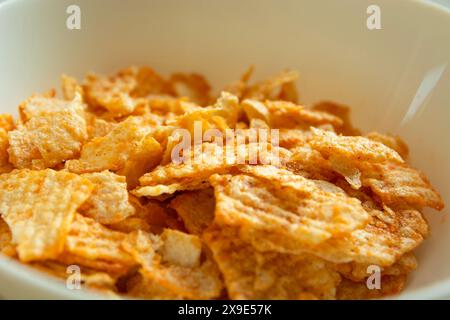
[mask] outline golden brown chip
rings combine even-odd
[[[137,198],[130,194],[130,201],[134,207],[136,212],[134,215],[118,223],[109,225],[109,227],[115,230],[125,232],[127,233],[140,230],[153,233],[161,233],[165,227],[179,230],[183,229],[182,223],[178,218],[173,210],[167,207],[165,204],[155,200],[151,200],[144,204],[141,203],[138,198]]]
[[[102,293],[107,293],[104,291],[116,291],[115,282],[116,284],[116,278],[112,276],[107,273],[101,272],[88,268],[81,266],[76,266],[79,270],[80,282],[81,288],[85,288],[102,291]],[[41,262],[35,262],[31,264],[34,268],[47,274],[63,280],[67,281],[69,277],[73,274],[72,268],[73,266],[65,264],[55,261],[43,261]]]
[[[388,275],[396,276],[403,275],[407,275],[411,272],[417,268],[417,260],[412,252],[408,252],[403,255],[392,265],[388,267],[383,267],[375,265],[380,268],[381,273],[383,276]],[[340,264],[336,266],[339,273],[348,279],[356,282],[366,280],[372,273],[370,268],[373,264],[350,262],[352,263]]]
[[[22,104],[23,112],[26,116],[27,120],[23,125],[19,125],[17,129],[9,132],[9,151],[10,161],[18,168],[23,168],[42,169],[55,166],[66,160],[71,159],[78,156],[82,145],[87,138],[86,122],[83,116],[83,109],[79,95],[74,100],[69,102],[55,99],[46,99],[49,104],[34,105],[34,99],[30,99],[27,103]]]
[[[211,88],[207,80],[202,76],[198,74],[194,73],[189,74],[181,73],[174,73],[169,80],[171,85],[172,89],[176,96],[181,97],[187,97],[191,100],[203,106],[205,106],[209,103],[210,99],[210,92]]]
[[[202,243],[198,236],[192,235],[172,229],[165,229],[161,235],[161,239],[163,244],[160,250],[163,261],[185,267],[198,267],[200,264],[200,257],[202,249]]]
[[[78,94],[83,97],[83,90],[81,86],[80,86],[75,78],[65,75],[61,75],[61,80],[62,84],[61,85],[63,96],[65,100],[73,100],[76,96]]]
[[[74,174],[62,171],[54,171],[50,169],[35,171],[25,170],[15,170],[11,173],[0,175],[0,213],[10,228],[17,248],[20,260],[27,261],[50,259],[57,257],[61,253],[76,210],[89,196],[93,187],[89,181]]]
[[[83,87],[86,97],[87,102],[92,106],[96,107],[100,106],[106,109],[110,112],[117,115],[125,115],[130,113],[137,107],[137,101],[130,96],[131,91],[136,87],[136,69],[132,68],[120,71],[116,76],[109,77],[91,74],[86,77]]]
[[[342,134],[346,136],[360,135],[361,134],[359,130],[354,128],[350,120],[350,108],[346,106],[332,102],[324,101],[325,102],[320,102],[312,106],[312,110],[324,112],[334,115],[340,118],[343,122],[343,126],[338,128],[338,133]]]
[[[148,289],[147,294],[152,292],[155,296],[147,296],[147,298],[172,298],[177,297],[189,299],[204,299],[215,298],[220,295],[222,288],[222,282],[220,278],[220,274],[214,262],[208,258],[196,267],[188,267],[174,263],[162,262],[168,258],[164,254],[164,241],[156,235],[146,234],[142,232],[131,233],[123,244],[124,249],[128,251],[141,266],[141,273],[146,283]]]
[[[222,147],[212,143],[203,143],[198,148],[193,148],[188,157],[181,159],[181,163],[173,162],[163,166],[156,167],[153,171],[146,174],[139,179],[142,186],[132,192],[137,196],[149,196],[154,197],[163,194],[172,194],[177,191],[203,189],[209,186],[209,178],[212,174],[219,173],[226,173],[242,164],[250,164],[267,163],[275,165],[280,165],[290,157],[291,153],[286,149],[274,147],[268,143],[250,143],[245,145],[226,147]]]
[[[134,265],[133,259],[127,252],[122,249],[121,244],[128,236],[124,233],[110,230],[94,220],[76,213],[69,233],[67,237],[63,253],[58,258],[59,261],[69,264],[79,264],[93,269],[107,272],[120,274],[125,272]]]
[[[304,254],[300,255],[283,254],[276,252],[258,252],[255,248],[241,240],[238,233],[232,229],[215,226],[205,231],[203,239],[212,251],[215,259],[223,275],[229,297],[233,299],[334,299],[336,287],[340,281],[340,277],[330,264],[311,255]]]
[[[9,161],[8,146],[9,148],[8,134],[6,130],[2,128],[0,128],[0,174],[10,172],[13,168]]]
[[[359,200],[349,197],[343,192],[336,193],[311,180],[293,174],[289,171],[270,166],[249,166],[240,169],[249,174],[216,176],[211,176],[211,182],[214,187],[216,200],[215,222],[220,225],[226,225],[240,227],[242,236],[255,245],[266,250],[273,250],[296,253],[303,252],[333,237],[341,237],[366,224],[369,216],[362,206]]]
[[[320,126],[325,124],[329,124],[336,128],[342,127],[342,120],[334,115],[318,111],[314,111],[300,105],[285,101],[266,101],[263,103],[256,100],[252,100],[248,99],[243,101],[242,105],[249,119],[257,118],[264,120],[273,128],[307,129],[311,126]]]
[[[421,213],[414,210],[404,210],[394,211],[387,207],[382,210],[370,209],[371,220],[365,227],[354,231],[348,237],[342,238],[333,238],[315,247],[313,253],[329,261],[340,263],[354,262],[364,264],[374,264],[384,268],[391,266],[405,254],[416,248],[424,239],[428,234],[428,226]]]
[[[128,189],[132,189],[139,185],[139,178],[157,166],[161,162],[162,158],[162,150],[161,146],[151,135],[147,135],[136,148],[125,163],[124,167],[122,169],[118,170],[118,174],[126,176],[126,180],[128,187]]]
[[[0,216],[0,253],[11,257],[16,255],[16,250],[15,246],[12,241],[12,235],[8,225],[7,224]]]
[[[192,234],[201,235],[204,230],[211,224],[214,218],[215,202],[214,193],[212,188],[205,189],[191,192],[186,192],[178,196],[173,200],[171,201],[170,206],[176,210],[178,214],[182,219],[187,230]]]
[[[94,139],[92,138],[102,137],[106,135],[112,131],[117,125],[117,123],[105,120],[96,116],[96,115],[90,112],[86,112],[85,115],[87,126],[87,131],[89,140]]]
[[[388,147],[396,151],[404,160],[408,159],[409,149],[407,145],[400,137],[387,135],[376,132],[371,132],[365,135],[365,136],[370,139],[374,141],[377,141],[382,143]]]
[[[93,139],[82,146],[80,158],[76,160],[71,160],[66,162],[66,167],[69,171],[77,173],[84,173],[108,170],[115,171],[123,168],[139,146],[142,140],[148,132],[147,128],[141,126],[138,118],[130,117],[118,125],[106,136]]]
[[[13,130],[15,127],[15,125],[13,117],[9,114],[0,114],[0,129],[3,129],[7,132]]]
[[[285,86],[291,84],[289,83],[295,84],[298,78],[298,73],[293,71],[285,71],[275,76],[250,86],[246,86],[243,90],[242,97],[245,98],[253,99],[262,101],[267,100],[278,100],[282,98],[290,97],[297,98],[296,95],[292,95],[292,93],[288,96],[287,95]],[[294,91],[294,87],[288,88],[290,92]]]
[[[189,130],[192,138],[195,138],[195,126],[201,124],[202,133],[210,129],[218,129],[223,131],[228,128],[233,128],[236,126],[239,108],[238,98],[226,92],[222,92],[221,96],[217,99],[216,103],[212,106],[197,109],[180,116],[169,122],[170,125],[174,125]]]
[[[403,163],[403,160],[396,151],[379,142],[363,137],[341,136],[329,131],[325,131],[313,128],[314,137],[309,143],[313,149],[318,151],[326,158],[332,157],[349,159],[349,160],[357,162],[366,162],[378,163],[388,161],[396,163]]]
[[[338,288],[337,293],[337,299],[342,300],[361,300],[374,299],[397,294],[402,291],[406,281],[406,275],[402,275],[398,276],[385,276],[381,278],[381,289],[368,289],[368,288],[365,282],[353,282],[353,281],[344,279]]]
[[[108,171],[102,171],[102,172],[82,174],[82,177],[87,179],[93,183],[94,187],[90,196],[79,209],[80,212],[89,217],[90,217],[103,224],[111,224],[120,222],[135,213],[134,207],[129,203],[128,198],[127,186],[125,177],[117,175]]]
[[[409,206],[420,209],[427,206],[439,210],[444,209],[444,204],[439,194],[424,175],[416,170],[405,165],[401,165],[389,163],[383,164],[368,164],[363,167],[362,184],[369,187],[381,200],[384,204],[392,206]]]

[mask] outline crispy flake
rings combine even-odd
[[[214,193],[211,187],[210,188],[192,192],[186,192],[176,197],[170,204],[172,208],[174,208],[182,219],[187,230],[192,234],[201,235],[204,230],[211,224],[214,218],[215,202]]]
[[[71,229],[67,237],[63,253],[58,258],[59,261],[70,264],[79,264],[97,270],[115,273],[121,273],[125,272],[134,265],[133,260],[129,254],[121,248],[121,244],[128,236],[124,233],[110,230],[94,220],[77,213],[71,226]]]
[[[8,150],[11,162],[18,168],[23,168],[42,169],[54,166],[61,163],[66,160],[74,158],[78,156],[82,145],[87,138],[86,122],[83,116],[83,110],[81,105],[80,96],[69,102],[55,99],[45,99],[48,104],[34,105],[34,99],[29,99],[27,103],[22,104],[22,113],[27,120],[23,125],[19,125],[16,130],[8,132],[10,146]]]
[[[125,177],[117,175],[108,171],[104,171],[96,173],[87,173],[82,175],[82,177],[87,179],[93,183],[94,187],[92,193],[88,199],[79,209],[80,212],[89,217],[90,217],[103,224],[111,224],[120,222],[135,213],[134,207],[129,203],[128,198],[127,186]]]
[[[141,232],[137,232],[129,235],[123,246],[134,258],[141,266],[141,273],[147,284],[148,292],[153,293],[153,296],[147,296],[147,298],[172,298],[176,297],[190,299],[202,299],[215,298],[220,295],[222,288],[222,283],[218,269],[214,262],[208,258],[196,267],[188,267],[174,263],[162,263],[168,258],[164,256],[164,241],[158,236]]]
[[[8,174],[0,175],[0,213],[10,228],[12,233],[14,242],[17,246],[20,261],[28,261],[50,259],[57,257],[62,251],[75,211],[89,196],[93,187],[89,181],[78,176],[64,171],[54,171],[50,169],[39,171],[25,170],[16,170]]]
[[[211,182],[214,187],[216,200],[215,223],[240,227],[243,236],[257,245],[272,250],[278,250],[284,252],[300,252],[317,245],[333,237],[343,236],[362,226],[368,221],[369,217],[361,205],[360,201],[341,193],[330,192],[327,188],[301,176],[294,175],[289,171],[269,166],[248,166],[241,169],[250,175],[216,175],[211,178]]]
[[[80,158],[76,160],[71,160],[66,162],[66,167],[69,171],[77,173],[83,173],[107,170],[115,171],[123,168],[139,146],[142,140],[148,132],[147,129],[140,126],[140,119],[130,117],[115,127],[110,133],[103,137],[95,138],[85,144],[81,150]]]
[[[250,245],[241,240],[238,233],[232,229],[214,226],[204,233],[205,242],[212,251],[215,259],[223,275],[230,298],[235,299],[334,299],[336,287],[340,281],[340,275],[334,271],[332,265],[311,255],[294,255],[275,252],[260,252]]]

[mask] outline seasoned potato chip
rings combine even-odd
[[[285,85],[295,82],[298,78],[298,73],[293,71],[286,71],[266,80],[244,88],[243,90],[242,97],[247,98],[263,101],[267,99],[268,100],[278,100],[286,97],[286,89]],[[297,98],[295,93],[294,99]]]
[[[113,273],[123,273],[133,266],[134,262],[132,258],[127,252],[122,249],[121,244],[126,238],[126,234],[108,229],[92,219],[77,213],[75,217],[65,243],[64,252],[58,258],[59,261],[69,264],[79,264],[97,270]]]
[[[163,261],[169,259],[165,255],[165,245],[164,240],[157,236],[140,232],[129,234],[126,241],[123,242],[123,246],[134,258],[142,266],[141,273],[149,287],[149,291],[155,293],[155,296],[146,298],[164,298],[159,295],[164,294],[169,298],[180,297],[188,299],[206,299],[219,297],[222,289],[222,282],[220,278],[220,274],[214,262],[207,258],[200,266],[194,267],[188,267],[174,263],[163,264]]]
[[[313,149],[318,151],[327,158],[333,156],[339,158],[343,158],[361,162],[367,161],[374,163],[378,163],[386,161],[391,161],[395,163],[403,163],[404,161],[397,152],[381,143],[364,137],[339,136],[334,133],[313,128],[313,132],[315,136],[309,143]]]
[[[112,276],[107,273],[101,272],[84,267],[77,266],[80,268],[80,284],[83,289],[85,288],[102,291],[103,294],[105,290],[106,291],[116,291],[115,282],[116,284],[116,278]],[[34,268],[47,274],[66,281],[71,274],[70,270],[71,270],[70,266],[56,261],[43,261],[41,262],[35,262],[31,264]]]
[[[168,228],[180,230],[183,229],[182,223],[178,218],[173,210],[167,207],[165,204],[155,200],[151,200],[144,204],[141,203],[138,198],[137,198],[130,194],[130,201],[134,207],[136,212],[135,215],[131,216],[124,220],[118,223],[109,225],[110,228],[127,233],[140,230],[153,233],[161,233],[164,228]]]
[[[161,250],[163,261],[185,267],[198,267],[200,264],[200,256],[202,249],[202,245],[201,241],[197,236],[188,234],[175,230],[169,229],[165,229],[161,236],[163,243]]]
[[[402,275],[406,275],[408,274],[417,268],[417,260],[412,252],[408,252],[402,256],[392,265],[388,267],[380,267],[383,276],[386,275],[393,275],[397,276]],[[374,273],[370,272],[369,273],[371,264],[351,262],[352,263],[340,264],[336,266],[339,273],[349,280],[356,281],[362,281],[366,279]]]
[[[387,146],[388,147],[394,150],[405,160],[408,158],[409,150],[408,146],[407,145],[400,137],[387,135],[376,132],[371,132],[365,135],[365,136],[371,140],[380,142]]]
[[[134,111],[139,104],[144,102],[139,98],[151,93],[167,93],[168,89],[168,84],[150,68],[144,67],[139,69],[131,67],[127,69],[122,70],[115,75],[110,77],[96,75],[92,74],[88,75],[83,86],[87,101],[91,106],[98,107],[103,107],[116,116],[120,116],[129,114]]]
[[[12,235],[8,225],[7,224],[0,216],[0,253],[11,257],[16,255],[16,250],[15,246],[12,241]]]
[[[8,147],[9,147],[8,135],[7,131],[2,128],[0,128],[0,174],[10,172],[13,168],[9,161]]]
[[[215,202],[214,193],[212,188],[205,189],[191,192],[186,192],[178,196],[173,200],[171,201],[170,206],[176,210],[178,214],[182,219],[187,230],[192,234],[201,235],[204,230],[211,224],[214,218]]]
[[[209,129],[215,129],[224,130],[228,128],[234,128],[237,122],[238,113],[239,109],[238,98],[226,92],[222,92],[216,103],[212,106],[198,109],[180,116],[168,123],[171,125],[175,125],[181,128],[187,129],[191,133],[191,137],[194,137],[194,127],[196,123],[201,123],[202,134]]]
[[[134,207],[129,203],[128,198],[127,186],[125,177],[117,175],[108,171],[102,171],[102,172],[82,174],[82,177],[87,179],[93,183],[94,187],[90,196],[79,209],[80,212],[89,217],[90,217],[103,224],[111,224],[120,222],[135,213]]]
[[[90,140],[97,137],[102,137],[106,135],[112,131],[117,125],[117,123],[109,121],[99,118],[94,114],[86,111],[85,115],[87,127],[87,131],[89,139]]]
[[[125,163],[124,167],[117,171],[118,174],[126,176],[126,181],[129,189],[135,188],[139,183],[139,178],[157,166],[161,162],[162,156],[162,150],[161,146],[151,135],[147,135],[141,142],[137,147],[135,151],[131,154],[129,158]]]
[[[315,247],[313,253],[329,261],[340,263],[354,262],[364,264],[375,264],[381,267],[390,267],[405,254],[416,248],[424,239],[428,233],[428,226],[421,213],[414,210],[406,210],[394,211],[385,206],[384,210],[370,210],[371,220],[365,227],[354,231],[348,237],[342,238],[333,238]]]
[[[350,108],[346,106],[332,102],[324,101],[325,102],[320,102],[312,106],[312,110],[324,112],[339,117],[343,121],[343,125],[338,128],[338,133],[348,136],[359,135],[361,134],[359,130],[354,128],[350,120]]]
[[[368,288],[365,282],[355,282],[348,280],[344,279],[338,288],[337,293],[337,299],[342,300],[361,300],[374,299],[396,294],[402,291],[406,281],[406,276],[402,275],[398,276],[386,276],[382,277],[381,282],[381,289],[368,289]]]
[[[342,127],[342,120],[335,116],[323,112],[311,110],[303,106],[284,101],[266,101],[264,104],[255,100],[244,100],[242,104],[248,118],[251,119],[255,117],[266,121],[272,128],[292,128],[290,129],[300,128],[307,129],[311,126],[318,126],[326,124],[329,124],[336,128]]]
[[[86,124],[83,114],[80,98],[76,97],[73,101],[69,102],[53,99],[47,99],[49,104],[48,109],[46,104],[38,105],[34,105],[34,100],[30,99],[27,103],[23,104],[23,114],[26,114],[27,120],[24,125],[19,125],[16,130],[8,132],[10,146],[8,150],[11,163],[18,168],[23,168],[42,169],[56,166],[64,161],[78,156],[82,145],[87,138],[87,133]]]
[[[235,299],[334,299],[336,287],[340,281],[340,275],[334,270],[332,265],[311,255],[293,255],[274,252],[258,252],[255,248],[241,240],[238,233],[232,229],[214,226],[204,233],[204,238],[206,243],[212,251],[215,259],[223,275],[230,298]]]
[[[333,237],[345,236],[354,230],[362,226],[368,221],[369,217],[359,201],[342,193],[330,192],[327,188],[323,188],[312,181],[301,176],[294,175],[289,171],[269,166],[248,166],[241,169],[251,175],[215,175],[211,178],[211,182],[214,187],[216,200],[215,223],[239,227],[243,237],[253,242],[258,242],[255,246],[263,247],[268,250],[277,250],[283,252],[300,252],[317,245]]]
[[[181,73],[174,73],[169,80],[169,81],[176,96],[180,97],[187,96],[191,100],[205,107],[209,102],[210,98],[210,92],[211,88],[207,80],[202,76],[198,74],[194,73],[189,74]]]
[[[189,157],[182,159],[181,163],[172,162],[164,166],[159,166],[139,179],[142,186],[132,192],[137,196],[149,196],[154,197],[163,194],[172,194],[177,191],[202,189],[209,186],[208,180],[211,175],[217,173],[225,173],[242,164],[248,164],[269,163],[275,165],[280,165],[290,157],[291,153],[287,150],[275,147],[267,143],[252,143],[238,147],[227,148],[211,143],[203,143],[200,147],[201,152],[197,153],[197,149],[193,148]]]
[[[68,100],[72,100],[76,97],[77,93],[78,95],[83,96],[84,93],[82,87],[80,86],[75,78],[66,75],[62,75],[61,78],[61,82],[62,82],[61,86],[64,99]]]
[[[369,187],[385,204],[393,206],[398,205],[402,206],[407,205],[420,209],[426,206],[439,210],[443,210],[444,204],[439,194],[431,185],[426,177],[421,173],[414,169],[410,168],[405,165],[400,165],[389,163],[384,164],[368,164],[363,167],[362,185]]]
[[[92,139],[82,147],[80,158],[76,160],[71,160],[66,162],[66,167],[69,171],[77,173],[84,173],[108,170],[115,171],[123,168],[127,162],[134,153],[148,132],[147,128],[140,127],[140,119],[130,117],[118,125],[106,136]]]
[[[0,129],[3,129],[7,132],[13,130],[15,127],[15,125],[13,117],[9,114],[0,114]]]
[[[56,258],[62,252],[67,235],[71,227],[71,223],[76,210],[89,196],[93,186],[89,181],[74,174],[62,171],[54,171],[50,169],[35,171],[25,170],[15,170],[11,173],[0,175],[0,213],[10,228],[13,236],[13,241],[16,245],[20,260],[25,262],[30,261]]]

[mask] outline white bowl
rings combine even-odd
[[[298,70],[302,76],[299,82],[302,102],[309,103],[329,99],[352,106],[354,123],[365,130],[377,130],[401,135],[411,147],[412,163],[426,173],[450,207],[450,115],[450,78],[448,68],[450,53],[450,12],[440,7],[414,0],[377,0],[381,13],[381,30],[369,30],[366,25],[367,8],[373,1],[355,0],[330,1],[270,0],[235,0],[219,1],[197,0],[124,1],[77,0],[81,13],[81,30],[66,29],[67,9],[74,1],[32,1],[16,0],[0,4],[0,112],[14,112],[19,102],[32,93],[59,86],[60,73],[81,77],[87,71],[110,72],[129,65],[149,65],[164,73],[175,71],[196,71],[206,74],[217,88],[235,78],[251,63],[257,67],[257,79],[287,68]],[[450,223],[446,218],[446,212],[427,212],[433,235],[418,249],[419,268],[411,277],[406,289],[398,298],[450,298]],[[0,257],[0,296],[8,298],[91,298],[96,297],[67,289],[63,285],[49,280],[12,261]]]

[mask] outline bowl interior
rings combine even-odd
[[[223,1],[191,0],[119,1],[77,0],[81,13],[81,30],[70,30],[66,28],[67,8],[73,1],[33,1],[15,0],[0,4],[0,112],[14,112],[19,102],[32,93],[59,87],[60,73],[82,77],[87,71],[110,72],[129,65],[149,65],[163,73],[175,71],[195,71],[205,74],[217,89],[236,78],[251,64],[256,66],[255,78],[262,78],[287,68],[300,71],[299,88],[302,102],[307,104],[323,100],[331,100],[351,106],[353,122],[365,131],[375,130],[401,135],[410,146],[413,165],[424,171],[450,206],[450,132],[447,122],[450,117],[450,76],[448,68],[450,53],[450,13],[444,9],[417,1],[400,0],[396,1],[379,0],[382,30],[369,30],[366,25],[367,8],[373,1],[359,0],[328,1],[326,7],[318,0],[286,0],[280,3],[271,0]],[[433,235],[418,250],[419,268],[412,276],[401,298],[437,298],[450,297],[450,251],[446,249],[450,241],[450,223],[446,218],[448,209],[441,212],[427,212]],[[0,258],[0,275],[21,276]],[[56,285],[54,296],[68,294]],[[0,280],[0,295],[7,295],[6,287]],[[31,277],[21,284],[30,285],[34,281]]]

